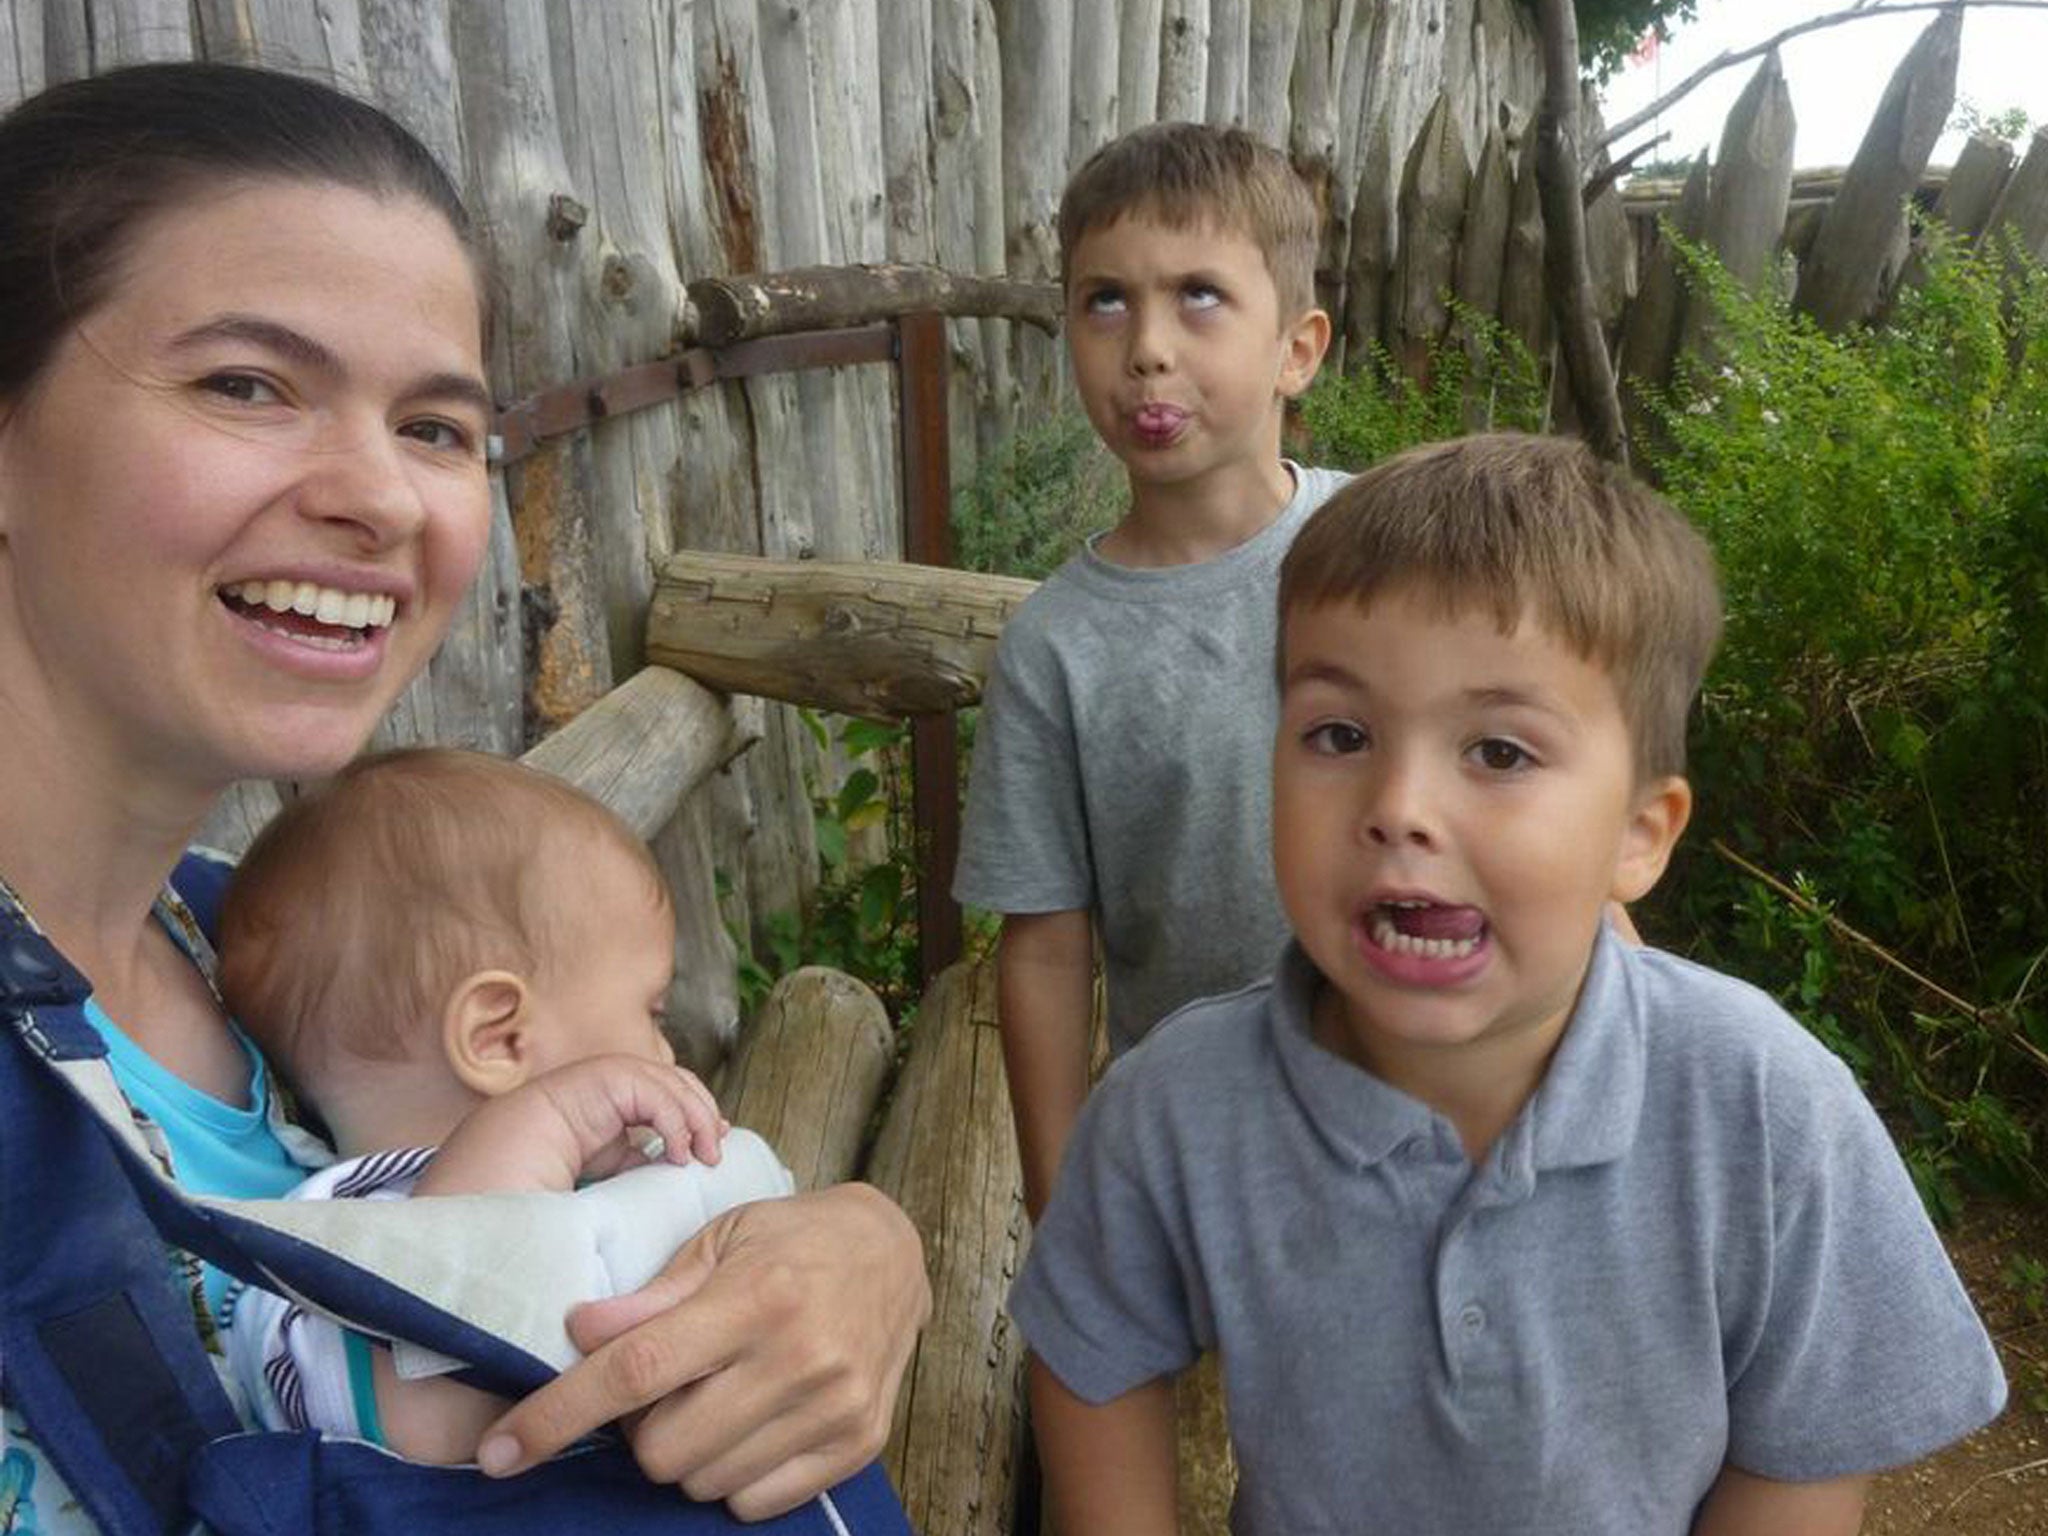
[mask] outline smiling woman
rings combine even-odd
[[[9,494],[1,507],[15,589],[4,621],[18,626],[32,672],[75,740],[118,762],[108,729],[126,736],[131,761],[159,794],[175,782],[210,797],[230,775],[326,773],[347,759],[437,645],[481,558],[490,507],[481,448],[487,421],[475,279],[466,253],[444,217],[416,199],[268,178],[154,216],[118,287],[60,343],[0,442]],[[290,587],[285,616],[274,615],[269,592]],[[368,625],[371,602],[392,612],[389,624]]]
[[[185,848],[216,798],[236,779],[323,777],[349,759],[437,647],[477,568],[488,525],[481,290],[460,200],[424,148],[378,110],[307,81],[228,65],[182,64],[134,68],[53,88],[0,119],[0,1223],[0,1334],[6,1350],[1,1518],[45,1532],[156,1530],[189,1524],[184,1443],[134,1405],[137,1358],[97,1331],[68,1376],[53,1343],[90,1302],[121,1302],[214,1436],[236,1421],[208,1366],[233,1320],[220,1277],[181,1256],[119,1270],[110,1293],[76,1294],[43,1261],[148,1251],[148,1231],[107,1137],[88,1123],[61,1160],[36,1156],[15,1104],[70,1103],[55,1078],[83,1073],[122,1139],[141,1133],[164,1170],[189,1191],[258,1199],[280,1194],[327,1154],[287,1120],[265,1064],[219,1003],[208,929],[223,870]],[[792,1508],[873,1458],[927,1299],[918,1239],[901,1213],[872,1191],[849,1187],[733,1210],[694,1240],[646,1290],[569,1321],[588,1358],[510,1411],[482,1450],[494,1473],[514,1473],[626,1413],[645,1409],[626,1432],[645,1475],[754,1518]],[[149,1432],[143,1456],[110,1427],[132,1419]]]

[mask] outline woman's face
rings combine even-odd
[[[133,235],[111,295],[71,332],[26,397],[0,406],[0,719],[45,729],[83,768],[218,789],[234,778],[316,776],[346,761],[437,646],[482,557],[490,512],[484,453],[490,406],[483,379],[477,285],[468,256],[443,218],[421,201],[313,183],[266,181],[231,185],[151,218]]]

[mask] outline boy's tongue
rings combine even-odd
[[[1411,938],[1462,941],[1478,937],[1484,927],[1484,915],[1475,907],[1432,904],[1420,907],[1389,905],[1385,909],[1396,931]]]
[[[1187,414],[1183,407],[1167,404],[1148,404],[1138,408],[1134,417],[1136,428],[1142,434],[1149,437],[1158,437],[1170,434],[1182,424]]]

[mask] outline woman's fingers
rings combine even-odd
[[[676,1482],[699,1498],[725,1498],[744,1518],[759,1518],[797,1505],[870,1461],[884,1443],[898,1383],[930,1303],[920,1245],[911,1224],[889,1200],[862,1185],[737,1207],[712,1222],[633,1303],[579,1308],[569,1322],[579,1346],[596,1346],[590,1357],[520,1404],[493,1428],[479,1459],[493,1473],[516,1471],[631,1410],[649,1408],[627,1432],[639,1462],[653,1479]]]

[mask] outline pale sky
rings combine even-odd
[[[1864,20],[1803,35],[1784,45],[1781,55],[1798,124],[1795,164],[1803,170],[1851,161],[1891,75],[1914,41],[1939,13],[1930,10]],[[1697,20],[1680,24],[1650,64],[1629,63],[1606,85],[1603,104],[1608,121],[1616,121],[1642,107],[1722,52],[1751,46],[1800,21],[1847,8],[1847,0],[1699,0]],[[2029,11],[1986,6],[1965,13],[1956,101],[1970,101],[1987,117],[2017,106],[2037,129],[2048,123],[2048,8]],[[1672,134],[1645,158],[1660,160],[1690,159],[1702,147],[1714,153],[1727,112],[1761,60],[1721,71],[1664,114],[1660,125],[1646,126],[1614,147],[1618,152],[1663,128]],[[1935,149],[1933,164],[1951,164],[1963,139],[1951,133]]]

